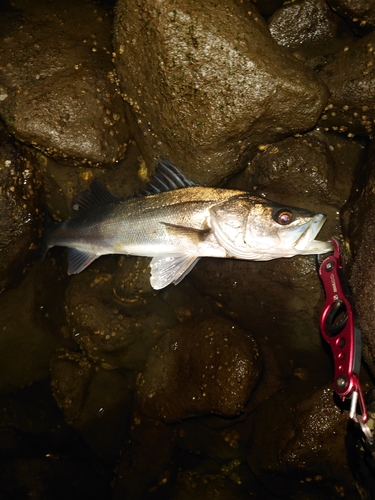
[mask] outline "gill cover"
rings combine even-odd
[[[241,194],[242,195],[235,196],[229,200],[211,207],[210,212],[210,222],[211,228],[217,240],[231,255],[240,259],[250,259],[255,260],[259,259],[259,253],[246,242],[246,232],[249,221],[249,217],[254,210],[255,205],[258,205],[259,212],[263,212],[266,208],[266,202],[259,198]]]

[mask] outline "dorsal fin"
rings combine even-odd
[[[105,205],[111,203],[120,201],[120,198],[115,195],[108,190],[101,184],[97,182],[93,182],[88,189],[81,193],[75,196],[72,202],[72,211],[74,216],[85,211],[90,210],[99,206]]]
[[[143,194],[152,194],[190,187],[199,185],[187,178],[172,164],[168,160],[163,157],[155,158],[157,162],[157,166],[151,182],[149,183],[147,188],[143,190]]]

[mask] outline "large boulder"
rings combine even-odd
[[[373,0],[327,0],[327,2],[331,8],[341,16],[348,20],[352,27],[360,34],[364,33],[375,26],[375,5]]]
[[[214,184],[241,169],[248,159],[257,151],[257,147],[314,126],[327,100],[327,90],[320,80],[291,55],[273,41],[266,24],[252,4],[227,1],[221,2],[174,1],[158,2],[153,0],[117,2],[114,27],[115,62],[124,99],[128,102],[127,115],[137,142],[147,163],[159,153],[167,157],[195,180],[205,184]]]
[[[333,390],[326,386],[315,387],[313,391],[306,390],[305,381],[293,376],[290,391],[279,393],[257,410],[254,420],[253,434],[248,450],[248,460],[252,470],[264,486],[276,496],[282,491],[284,498],[298,499],[296,498],[332,499],[341,498],[344,491],[348,498],[357,498],[357,492],[352,480],[346,458],[345,438],[348,416],[334,403]]]
[[[51,358],[51,384],[54,397],[58,405],[63,412],[67,422],[81,435],[89,446],[103,459],[115,461],[126,433],[126,427],[124,423],[129,418],[132,404],[128,381],[126,375],[116,370],[105,370],[93,365],[83,354],[60,348]]]
[[[62,305],[63,297],[59,273],[48,262],[42,270],[40,266],[34,266],[18,287],[4,291],[0,296],[0,311],[1,325],[0,348],[0,394],[10,393],[49,376],[49,368],[50,358],[55,349],[66,344],[65,330],[61,322],[63,316]],[[53,294],[48,288],[53,281]]]
[[[82,273],[73,277],[67,290],[66,306],[68,321],[72,336],[89,358],[108,370],[117,368],[141,370],[144,366],[147,353],[168,328],[174,327],[178,321],[172,308],[158,296],[127,296],[117,295],[115,275],[108,272],[97,272],[100,262],[96,262]],[[107,261],[116,268],[116,263],[111,256]]]
[[[365,360],[373,375],[375,374],[375,343],[374,338],[375,316],[375,286],[374,245],[375,227],[374,223],[375,207],[375,163],[374,158],[375,148],[372,141],[363,165],[357,170],[353,185],[351,194],[343,210],[343,222],[348,248],[354,261],[351,276],[351,280],[358,319],[362,332]]]
[[[287,47],[294,51],[301,52],[311,56],[315,52],[325,51],[330,50],[336,37],[339,23],[339,16],[334,15],[332,11],[324,0],[299,0],[292,2],[287,2],[270,17],[268,24],[272,37],[276,40],[279,45]]]
[[[11,141],[7,134],[0,132],[0,269],[0,293],[9,287],[18,284],[35,260],[38,247],[38,239],[41,233],[43,222],[42,199],[42,186],[41,177],[38,171],[38,164],[32,151]]]
[[[374,59],[375,41],[375,33],[372,32],[355,42],[348,44],[339,51],[324,65],[320,69],[319,74],[330,90],[330,98],[319,123],[322,128],[345,134],[350,138],[356,135],[363,135],[372,137],[374,133],[375,107],[375,92],[373,82],[375,71]]]
[[[87,2],[76,2],[72,0],[58,4],[43,0],[36,3],[22,0],[16,0],[10,9],[0,16],[0,115],[8,127],[19,139],[32,144],[46,153],[55,157],[68,159],[75,163],[106,164],[119,160],[124,156],[129,135],[125,120],[123,103],[117,88],[111,49],[111,16],[103,7]]]
[[[147,415],[157,417],[166,422],[174,422],[189,417],[210,414],[216,414],[228,417],[236,416],[242,412],[258,380],[261,365],[256,344],[249,334],[233,322],[216,317],[199,322],[190,321],[182,323],[164,335],[150,352],[146,362],[146,367],[138,382],[137,398],[140,409]]]

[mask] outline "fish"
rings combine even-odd
[[[68,274],[76,274],[82,271],[101,255],[120,254],[149,257],[151,270],[150,283],[155,290],[160,290],[172,283],[176,285],[188,274],[202,257],[229,258],[260,261],[292,257],[296,255],[322,254],[332,251],[332,242],[315,240],[326,219],[326,215],[278,203],[242,190],[200,186],[184,176],[172,163],[162,157],[157,159],[157,167],[151,181],[142,194],[125,198],[118,197],[98,182],[93,182],[88,189],[74,198],[72,204],[72,216],[69,220],[47,224],[42,243],[42,260],[51,247],[68,247]]]

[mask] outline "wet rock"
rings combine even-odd
[[[11,143],[6,135],[0,131],[0,230],[1,234],[0,247],[0,293],[6,289],[19,283],[35,260],[38,247],[38,239],[40,235],[43,223],[41,191],[41,178],[37,169],[37,163],[32,152],[24,147]]]
[[[130,500],[161,498],[166,499],[191,498],[194,491],[194,498],[220,498],[248,498],[249,492],[258,493],[260,498],[268,498],[259,494],[265,492],[254,479],[244,457],[245,450],[244,435],[242,432],[240,449],[241,459],[227,457],[238,453],[238,437],[236,432],[229,428],[216,431],[222,435],[217,441],[208,427],[201,424],[199,419],[188,420],[177,426],[165,424],[159,420],[148,418],[136,407],[133,413],[129,433],[119,464],[117,480],[114,489],[114,499],[126,498]],[[215,460],[208,457],[206,453],[215,454]],[[198,433],[194,432],[194,425],[198,425]],[[227,419],[226,426],[230,425]],[[206,430],[206,439],[203,435]],[[192,443],[188,442],[192,437]],[[217,455],[216,450],[220,450]]]
[[[155,295],[155,290],[151,287],[150,280],[150,258],[138,257],[130,258],[126,256],[120,256],[118,264],[118,269],[114,277],[114,284],[117,297],[121,298],[121,300],[128,300],[133,301],[145,296]]]
[[[319,74],[322,79],[327,85],[331,94],[330,98],[319,123],[323,129],[336,131],[351,137],[355,135],[363,135],[372,137],[375,117],[375,93],[373,83],[375,68],[374,61],[375,39],[375,33],[370,33],[354,43],[346,46],[339,52],[322,68]]]
[[[157,154],[166,156],[194,180],[204,184],[214,184],[241,169],[243,165],[257,150],[257,146],[273,142],[291,134],[313,127],[326,102],[327,94],[325,86],[308,70],[288,52],[274,43],[264,22],[253,5],[228,2],[218,4],[180,1],[159,3],[145,0],[141,2],[117,2],[114,26],[114,42],[116,53],[116,65],[133,133],[148,165]],[[237,29],[228,29],[228,22]]]
[[[369,146],[363,150],[361,161],[356,168],[350,195],[342,210],[341,216],[341,220],[348,249],[351,255],[355,257],[361,244],[365,231],[365,219],[369,218],[370,213],[374,207],[375,179],[375,163],[374,159],[375,149],[373,142],[370,142]]]
[[[314,257],[294,257],[296,258],[262,262],[240,261],[234,260],[206,259],[199,264],[199,268],[192,272],[193,282],[200,291],[216,301],[224,313],[252,333],[257,343],[265,336],[269,347],[274,351],[277,359],[264,366],[264,371],[272,373],[281,371],[282,377],[290,377],[295,364],[305,367],[310,373],[318,378],[329,369],[329,362],[320,356],[322,351],[318,325],[319,312],[324,296],[320,281],[317,275]],[[321,359],[320,370],[316,374],[316,362]]]
[[[372,141],[369,147],[364,152],[361,165],[357,168],[350,196],[342,211],[342,222],[348,256],[348,270],[353,263],[351,271],[351,285],[353,289],[358,319],[362,332],[364,352],[364,358],[372,373],[375,374],[375,354],[374,331],[375,321],[374,312],[375,297],[373,279],[375,270],[373,264],[374,260],[373,255],[374,218],[375,212],[375,157],[375,147]]]
[[[328,164],[332,158],[334,165],[333,172],[334,180],[334,185],[329,187],[333,189],[330,195],[328,190],[323,196],[322,201],[325,200],[330,204],[334,204],[341,209],[344,202],[346,202],[350,194],[354,175],[358,168],[363,162],[364,153],[367,142],[364,138],[357,140],[350,139],[342,135],[334,133],[320,133],[319,131],[318,136],[323,144],[328,150],[319,160],[325,163],[324,155],[327,155]],[[330,223],[332,216],[327,211]]]
[[[218,500],[245,500],[249,498],[249,491],[241,486],[241,479],[236,470],[239,464],[234,460],[229,469],[228,473],[225,465],[217,474],[206,474],[199,471],[190,470],[180,471],[176,480],[176,486],[174,487],[170,498],[177,500],[188,500],[193,497],[197,500],[202,500],[214,498]],[[250,494],[254,493],[252,490]]]
[[[334,235],[338,237],[341,233],[339,211],[349,196],[354,173],[363,160],[363,144],[333,133],[323,133],[315,129],[313,132],[292,138],[288,138],[275,144],[264,151],[257,154],[249,164],[243,176],[239,176],[237,183],[238,188],[242,186],[255,193],[276,201],[294,206],[307,208],[315,212],[327,214],[327,220],[318,238],[323,239]]]
[[[336,193],[336,181],[344,176],[346,181],[346,195],[350,188],[351,170],[345,171],[336,167],[330,142],[324,135],[316,132],[299,136],[288,138],[274,144],[264,151],[257,154],[248,165],[245,175],[248,189],[256,194],[258,190],[263,195],[270,199],[282,198],[282,203],[308,208],[315,211],[321,211],[320,206],[332,204],[339,205],[345,198]]]
[[[111,257],[105,261],[110,265],[106,270],[102,268],[104,260],[100,263],[95,263],[82,273],[72,278],[67,293],[67,303],[68,319],[72,335],[82,349],[90,358],[106,368],[142,369],[148,352],[168,329],[176,325],[178,321],[171,307],[157,296],[122,298],[114,293],[114,273],[116,269],[116,261]],[[97,266],[101,266],[102,271],[98,272]]]
[[[207,318],[218,314],[218,308],[213,302],[198,291],[191,282],[190,278],[186,277],[176,288],[175,286],[166,288],[162,291],[161,296],[173,309],[179,321],[182,322],[193,319],[199,322]]]
[[[114,370],[110,371],[95,367],[84,355],[65,350],[59,350],[51,360],[51,385],[56,402],[63,412],[67,421],[84,439],[89,446],[102,458],[114,461],[118,454],[121,443],[124,438],[126,430],[125,423],[129,417],[131,410],[131,401],[129,384],[125,376]]]
[[[363,34],[365,29],[370,29],[375,26],[375,6],[372,0],[327,0],[327,2],[332,9],[340,15],[351,21],[353,28],[359,33]]]
[[[152,494],[163,488],[170,478],[171,470],[171,460],[173,452],[175,431],[172,426],[166,425],[159,420],[147,418],[136,407],[132,415],[128,441],[125,446],[118,467],[118,473],[113,496],[114,500],[121,500],[125,498],[129,500],[135,500],[149,498],[148,493]]]
[[[56,348],[66,345],[69,341],[65,338],[61,311],[60,309],[63,298],[55,271],[52,267],[47,265],[44,274],[39,267],[35,266],[17,288],[5,291],[0,297],[1,324],[0,349],[0,394],[8,393],[49,376],[49,359]],[[45,292],[49,290],[46,286],[48,273],[48,279],[54,282],[54,293],[47,297]]]
[[[335,405],[333,398],[333,391],[324,386],[314,390],[305,391],[304,382],[294,376],[287,391],[279,393],[257,410],[254,420],[253,435],[249,445],[248,460],[251,468],[263,485],[276,496],[281,490],[286,498],[312,498],[316,499],[335,498],[342,498],[344,494],[349,498],[358,498],[358,494],[352,481],[347,462],[345,444],[345,437],[348,415]]]
[[[129,134],[125,121],[123,104],[117,89],[115,72],[111,59],[111,18],[108,12],[99,5],[83,0],[78,2],[70,1],[60,5],[44,0],[37,5],[23,0],[16,0],[7,12],[1,16],[0,25],[1,40],[0,59],[1,72],[0,77],[0,113],[8,128],[20,139],[37,147],[47,154],[79,163],[108,164],[117,161],[124,156]]]
[[[72,167],[72,166],[62,161],[58,161],[39,153],[37,155],[39,166],[43,180],[43,184],[45,195],[46,207],[51,216],[56,220],[65,220],[71,218],[72,214],[72,201],[76,195],[88,189],[92,182],[99,182],[105,186],[112,192],[119,196],[132,196],[140,191],[140,185],[145,183],[142,166],[144,162],[137,147],[133,141],[128,146],[127,151],[127,155],[125,159],[108,168],[102,168],[92,167],[88,165]]]
[[[218,460],[232,460],[244,458],[246,449],[251,432],[251,417],[242,422],[238,422],[226,419],[222,419],[221,425],[226,426],[223,428],[214,428],[210,421],[206,422],[207,419],[188,419],[176,425],[176,446],[183,450],[197,455],[201,455]]]
[[[375,253],[374,248],[375,226],[375,199],[373,195],[371,209],[363,215],[365,216],[361,230],[362,237],[358,245],[358,250],[354,261],[351,278],[351,284],[353,288],[355,296],[355,301],[359,324],[361,328],[364,347],[364,357],[373,375],[375,374],[375,341],[374,337],[375,325]]]
[[[280,9],[276,11],[268,21],[268,25],[272,36],[279,45],[284,46],[302,53],[309,57],[316,53],[324,53],[328,50],[332,50],[333,42],[336,37],[340,17],[335,16],[324,0],[298,0],[294,2],[284,4]]]
[[[72,424],[78,418],[85,401],[85,397],[94,372],[94,367],[90,361],[83,355],[65,350],[61,350],[56,352],[51,361],[51,385],[54,395],[55,400],[62,411],[68,424]]]
[[[276,356],[267,339],[259,338],[257,342],[262,362],[263,369],[258,382],[243,412],[237,417],[228,419],[215,415],[192,419],[186,419],[175,425],[176,435],[176,447],[184,451],[199,456],[209,457],[215,461],[232,460],[239,460],[243,461],[252,431],[252,421],[254,410],[281,389],[283,383]]]
[[[194,321],[185,322],[174,328],[164,335],[150,352],[147,359],[146,368],[138,380],[137,400],[141,411],[147,415],[159,418],[166,422],[173,422],[189,417],[208,414],[216,414],[228,417],[236,416],[242,412],[258,380],[260,369],[260,361],[257,348],[251,336],[236,324],[217,316],[198,323]]]
[[[113,464],[107,465],[86,447],[75,431],[67,425],[52,396],[49,379],[45,379],[21,390],[1,397],[0,402],[2,410],[0,418],[0,431],[1,463],[0,477],[1,487],[1,497],[5,499],[26,497],[63,499],[64,498],[98,499],[103,500],[112,498],[109,479],[112,474]]]

